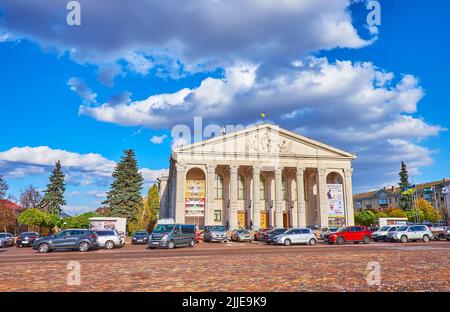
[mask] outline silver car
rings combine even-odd
[[[10,233],[2,232],[4,233],[0,233],[0,247],[2,248],[15,245],[14,244],[14,236]]]
[[[252,239],[249,231],[248,230],[240,229],[235,229],[237,230],[233,230],[231,234],[231,240],[240,242],[245,241],[252,242]]]
[[[123,245],[122,239],[120,234],[114,230],[97,230],[99,231],[95,231],[98,236],[97,241],[99,247],[101,248],[112,249],[116,247],[122,247]]]
[[[314,233],[311,229],[307,228],[295,228],[289,230],[282,234],[278,235],[273,238],[273,244],[276,244],[288,246],[292,244],[301,244],[316,245],[317,239]]]
[[[406,242],[410,241],[422,240],[423,242],[427,242],[434,237],[430,229],[425,225],[412,225],[410,226],[401,226],[394,232],[392,234],[388,233],[388,237],[395,241],[399,241],[403,243],[408,243]]]

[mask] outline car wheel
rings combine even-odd
[[[408,239],[406,235],[401,236],[401,239],[400,239],[402,243],[407,243],[408,241]]]
[[[290,246],[291,244],[291,243],[290,239],[286,239],[284,242],[285,247],[286,246]]]
[[[336,240],[336,244],[339,245],[341,245],[345,243],[345,241],[343,237],[338,237]]]
[[[85,252],[89,250],[89,244],[86,242],[81,242],[78,247],[78,250],[81,252]]]
[[[17,244],[16,247],[18,248],[23,247],[19,244]]]
[[[360,244],[359,243],[358,241],[356,241],[352,243],[356,244]]]
[[[113,241],[107,241],[105,244],[105,248],[108,249],[112,249],[116,246],[115,245]]]
[[[424,235],[423,238],[423,242],[429,242],[430,239],[428,235]]]
[[[364,244],[369,244],[370,242],[370,237],[366,236],[364,236],[363,241]]]
[[[316,239],[312,238],[311,238],[308,243],[310,246],[311,244],[311,246],[316,244]]]
[[[195,246],[195,242],[192,238],[189,245],[190,247],[194,247]]]
[[[38,250],[41,253],[46,253],[50,251],[50,248],[48,244],[47,243],[43,243],[39,245]]]
[[[173,249],[175,246],[174,242],[172,241],[171,240],[168,244],[168,248],[171,249]]]

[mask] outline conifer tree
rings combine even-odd
[[[115,217],[123,217],[127,218],[129,223],[136,223],[138,218],[138,212],[142,211],[143,199],[141,195],[141,191],[143,183],[143,178],[138,169],[137,162],[135,158],[135,154],[133,150],[125,150],[120,162],[116,166],[112,175],[113,179],[108,192],[106,201],[103,203],[109,205],[110,212],[110,216]]]
[[[51,214],[59,216],[63,208],[60,208],[66,204],[64,196],[65,188],[65,176],[61,169],[61,165],[60,161],[55,162],[55,167],[51,174],[49,178],[49,184],[48,184],[41,202],[39,205],[40,209]]]
[[[410,186],[409,181],[409,177],[407,167],[406,165],[402,160],[401,165],[401,169],[399,173],[400,181],[399,185],[400,189],[399,208],[405,211],[412,209],[413,205],[413,203],[412,196],[409,194],[405,194],[404,191]]]

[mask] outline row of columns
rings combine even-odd
[[[237,218],[238,210],[238,165],[229,165],[230,180],[228,220],[230,229],[234,229],[238,227],[238,222]],[[206,191],[205,224],[213,224],[213,209],[215,197],[215,184],[214,186],[216,166],[208,164],[206,167]],[[304,176],[305,168],[301,167],[296,167],[297,201],[297,214],[299,227],[306,227],[306,210]],[[185,208],[184,198],[186,174],[186,165],[177,163],[176,166],[176,181],[177,185],[176,200],[176,206],[183,209],[175,209],[176,220],[184,220]],[[253,166],[253,196],[252,205],[253,215],[251,216],[255,228],[259,228],[261,219],[261,212],[265,211],[265,207],[261,207],[260,196],[260,178],[261,168],[258,166]],[[283,214],[285,207],[283,202],[282,177],[282,167],[278,167],[274,169],[275,183],[275,227],[283,227]],[[328,209],[326,203],[326,186],[327,169],[319,167],[318,172],[319,210],[320,222],[323,227],[328,223]],[[352,207],[351,174],[351,168],[344,171],[345,202],[346,206],[346,220],[353,220],[353,210],[347,207]]]

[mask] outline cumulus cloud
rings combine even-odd
[[[150,140],[153,144],[159,144],[163,143],[163,142],[167,137],[167,135],[165,134],[161,135],[163,136],[158,136],[154,135]]]
[[[117,64],[115,63],[113,64],[103,64],[99,66],[98,79],[101,83],[111,88],[114,84],[114,80],[116,76],[122,73],[121,67]]]
[[[73,77],[69,79],[67,83],[71,90],[75,92],[78,96],[82,98],[84,103],[87,104],[92,104],[96,103],[96,100],[97,94],[92,91],[84,82],[81,78]]]
[[[0,174],[13,178],[25,177],[26,176],[48,174],[53,168],[56,161],[60,160],[64,171],[66,175],[66,182],[71,185],[93,185],[106,186],[109,184],[116,162],[108,159],[99,154],[91,153],[85,154],[81,154],[58,149],[53,149],[47,146],[31,147],[14,147],[6,151],[0,153]],[[142,167],[141,171],[145,174],[144,178],[146,183],[151,183],[155,181],[157,176],[162,173],[165,169],[154,170]]]
[[[409,159],[413,171],[430,164],[432,151],[418,145],[420,141],[446,130],[442,126],[429,124],[423,119],[414,115],[417,111],[417,105],[425,94],[417,78],[411,75],[404,75],[397,77],[392,73],[386,72],[369,62],[336,61],[331,63],[325,58],[309,57],[296,61],[289,70],[269,78],[258,76],[258,66],[247,63],[241,63],[225,68],[223,78],[205,78],[197,88],[185,88],[170,94],[156,94],[145,99],[114,106],[107,103],[95,107],[80,105],[80,114],[91,116],[97,120],[128,126],[142,126],[152,128],[165,128],[180,124],[191,124],[194,116],[202,116],[205,123],[213,122],[222,125],[231,120],[235,123],[247,124],[258,119],[260,111],[264,111],[269,119],[281,126],[330,144],[357,153],[360,157],[355,163],[357,169],[367,165],[363,161],[371,158],[371,166],[377,170],[392,174],[397,171],[398,159]],[[356,173],[356,181],[364,182],[364,174]],[[420,151],[427,157],[419,157],[419,153],[411,153],[411,150]],[[373,175],[366,175],[366,179],[372,179]],[[174,142],[174,146],[178,146],[181,142]],[[392,161],[385,167],[387,160]],[[401,145],[397,142],[409,143]],[[397,159],[391,158],[395,154]]]
[[[129,61],[130,68],[144,74],[151,66],[148,59],[143,57],[142,53],[150,55],[162,52],[191,66],[208,63],[212,66],[228,65],[237,59],[251,61],[255,63],[263,62],[273,63],[290,62],[295,58],[314,51],[339,47],[344,48],[357,48],[370,44],[371,40],[361,39],[353,25],[349,10],[352,0],[264,0],[187,0],[183,1],[169,0],[148,1],[144,0],[135,1],[133,5],[126,5],[122,0],[100,0],[96,1],[80,0],[81,8],[82,27],[70,27],[66,25],[64,16],[66,12],[63,4],[58,0],[50,0],[43,2],[36,2],[25,0],[3,0],[0,4],[0,9],[3,13],[0,28],[17,36],[31,38],[44,46],[53,46],[70,53],[76,59],[81,61],[98,62],[112,61],[122,59]]]

